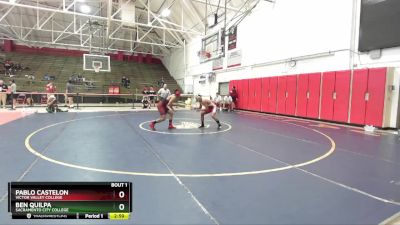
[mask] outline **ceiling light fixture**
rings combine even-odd
[[[167,8],[165,9],[161,12],[161,16],[164,17],[168,17],[170,14],[171,12],[172,11]]]
[[[87,14],[91,12],[91,8],[87,5],[81,5],[80,7],[80,11],[83,13]]]

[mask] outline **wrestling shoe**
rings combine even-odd
[[[153,122],[152,121],[149,125],[150,129],[154,131],[156,130],[155,127],[155,123]]]

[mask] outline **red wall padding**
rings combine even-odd
[[[285,114],[290,115],[295,115],[296,107],[296,102],[297,84],[297,76],[295,75],[290,75],[292,76],[287,76],[287,82],[286,87],[287,85],[287,91],[286,89],[287,95],[285,109]]]
[[[385,96],[386,74],[386,68],[375,68],[373,69],[369,69],[368,82],[368,87],[369,99],[366,106],[365,124],[370,125],[382,127],[383,119],[384,100]]]
[[[248,103],[249,99],[248,98],[249,84],[249,80],[241,80],[239,81],[241,90],[239,93],[240,99],[239,97],[240,104],[242,109],[248,109]]]
[[[280,76],[252,79],[238,80],[230,82],[230,90],[234,84],[238,91],[238,108],[248,110],[289,115],[334,121],[347,123],[348,122],[363,125],[372,125],[378,127],[383,127],[383,119],[387,68],[375,68],[371,69],[360,69],[352,71],[348,70],[284,76]]]
[[[302,117],[306,117],[307,115],[307,109],[308,97],[307,99],[308,94],[309,82],[309,78],[308,74],[304,74],[306,75],[300,75],[298,79],[298,85],[297,100],[297,104],[296,115]]]
[[[318,118],[319,116],[320,103],[321,73],[314,73],[312,74],[308,74],[308,93],[307,110],[307,114],[306,116],[310,118]]]
[[[324,120],[332,120],[333,118],[334,100],[335,86],[336,72],[324,72],[322,78],[322,83],[321,104],[321,109],[320,118]]]
[[[286,110],[286,83],[287,77],[285,76],[280,76],[279,78],[278,76],[278,80],[277,99],[277,108],[276,112],[279,114],[285,114]]]
[[[367,91],[368,85],[368,69],[362,69],[358,70],[354,70],[353,75],[352,93],[351,106],[351,111],[350,122],[356,124],[364,124],[365,120],[365,114],[366,106],[365,95]]]
[[[350,69],[345,71],[337,71],[335,77],[335,90],[336,98],[334,101],[333,119],[334,121],[343,122],[348,122],[349,107],[350,95],[351,73]]]
[[[269,87],[270,93],[268,103],[268,112],[272,113],[276,113],[277,109],[277,100],[278,82],[278,77],[271,77],[270,80]]]
[[[262,79],[258,78],[259,79],[251,79],[249,80],[248,99],[248,104],[247,109],[250,110],[256,111],[260,111],[262,94]]]
[[[260,106],[260,111],[263,112],[269,112],[269,108],[270,90],[270,78],[268,77],[266,78],[262,78],[262,86]]]

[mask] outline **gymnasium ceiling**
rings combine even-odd
[[[30,46],[48,47],[53,46],[63,47],[72,49],[91,50],[95,52],[107,52],[121,50],[133,53],[151,53],[155,55],[168,55],[172,49],[183,47],[184,41],[207,34],[210,30],[207,20],[217,14],[219,24],[224,24],[225,14],[227,24],[231,24],[247,14],[260,0],[0,0],[0,39],[11,39],[23,44]],[[86,7],[90,12],[85,11]]]

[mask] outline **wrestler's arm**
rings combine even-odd
[[[197,110],[201,110],[202,108],[202,101],[199,102],[199,108],[198,106]]]
[[[167,108],[172,111],[176,111],[173,109],[173,103],[175,99],[174,95],[173,97],[171,97],[167,105]]]

